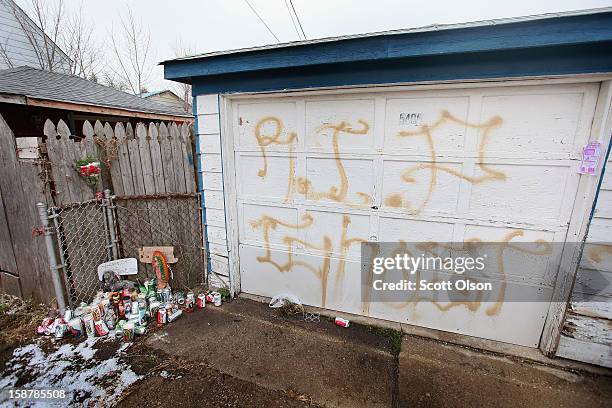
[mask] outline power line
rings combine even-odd
[[[244,0],[245,2],[257,17],[264,25],[270,33],[276,40],[279,44],[280,42],[280,40],[279,39],[266,23],[258,13],[249,2],[248,0]]]
[[[290,8],[289,7],[288,0],[284,0],[284,2],[290,16],[292,23],[297,35],[299,40],[301,40],[301,38],[300,33],[298,29],[294,18]]]
[[[289,2],[297,20],[300,28],[302,32],[304,39],[307,39],[306,35],[303,28],[300,20],[298,15],[292,2],[292,0],[289,0]]]

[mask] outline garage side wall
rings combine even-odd
[[[612,368],[612,333],[609,329],[612,325],[612,247],[610,243],[612,236],[612,159],[608,159],[606,167],[589,230],[573,290],[558,348],[557,355],[563,357]]]
[[[202,202],[204,213],[205,232],[204,236],[205,244],[209,250],[210,257],[208,263],[209,281],[212,286],[229,286],[228,251],[225,216],[225,206],[223,188],[223,180],[219,97],[216,93],[206,95],[199,95],[194,98],[194,110],[196,117],[198,154],[199,188],[203,198]]]

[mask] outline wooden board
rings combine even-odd
[[[2,179],[0,190],[9,233],[7,235],[13,248],[14,258],[16,268],[4,277],[3,282],[15,289],[18,285],[21,295],[43,301],[50,301],[50,295],[47,289],[51,286],[50,273],[45,263],[46,253],[32,235],[32,230],[41,224],[36,209],[36,203],[44,200],[42,181],[39,177],[39,171],[36,164],[29,161],[22,163],[17,160],[14,134],[0,115],[0,172]],[[10,251],[5,259],[11,262]],[[4,247],[9,244],[5,242]]]
[[[83,127],[83,137],[80,141],[80,150],[81,158],[89,157],[96,158],[99,162],[101,158],[100,150],[96,144],[95,140],[98,134],[103,135],[103,128],[100,122],[97,120],[94,126],[87,126],[90,122],[86,121]],[[90,199],[94,197],[94,191],[101,191],[104,189],[102,181],[102,176],[99,176],[95,187],[90,187],[88,186],[90,193],[87,197]]]
[[[0,272],[0,289],[9,294],[15,296],[21,297],[23,296],[20,285],[19,277],[4,272]]]
[[[8,222],[6,218],[6,215],[1,188],[0,191],[0,270],[9,272],[18,276],[19,271],[18,270],[14,251]],[[3,134],[0,134],[0,137],[7,137]]]
[[[128,150],[130,161],[131,171],[135,195],[141,195],[145,194],[144,179],[142,169],[142,165],[140,157],[140,153],[139,138],[144,136],[142,131],[134,132],[130,122],[126,126],[126,137],[128,145]]]
[[[182,147],[181,135],[178,128],[174,122],[168,128],[172,153],[172,166],[174,170],[175,180],[174,184],[176,193],[183,193],[187,192],[185,178],[186,178],[184,166],[183,164],[186,158],[185,159]]]
[[[161,160],[163,167],[163,171],[166,184],[166,192],[177,192],[175,173],[175,165],[173,162],[172,150],[169,132],[167,127],[164,123],[160,123],[159,128],[159,140],[161,156]]]
[[[123,185],[122,170],[121,163],[118,159],[118,151],[116,135],[113,129],[107,121],[104,125],[104,139],[105,147],[104,164],[110,167],[111,184],[109,187],[115,195],[125,195],[125,190]]]
[[[164,176],[164,172],[160,147],[160,135],[157,127],[155,124],[151,123],[148,128],[149,150],[150,148],[151,161],[156,194],[165,193],[166,191],[166,180]]]
[[[197,191],[196,184],[195,169],[194,171],[195,161],[195,153],[193,152],[192,145],[193,130],[188,124],[184,124],[179,127],[179,132],[181,139],[181,148],[183,152],[183,165],[186,183],[186,192],[192,193]]]
[[[605,367],[612,368],[612,355],[610,352],[610,346],[605,344],[595,343],[591,341],[576,339],[562,334],[560,339],[556,356],[584,362]]]
[[[118,154],[117,161],[119,161],[121,182],[123,186],[123,193],[126,195],[135,195],[134,182],[132,176],[132,170],[129,153],[128,145],[128,141],[126,137],[126,131],[122,122],[118,122],[115,127],[115,136],[117,140],[118,148]],[[113,178],[113,184],[116,182]]]
[[[136,137],[138,141],[138,146],[140,154],[140,160],[142,171],[142,175],[145,194],[155,194],[156,190],[155,185],[155,181],[151,157],[149,138],[146,127],[142,123],[138,123],[136,127]]]
[[[65,122],[61,120],[57,123],[57,129],[58,133],[61,137],[60,142],[66,165],[71,167],[71,171],[67,172],[66,178],[70,192],[70,201],[61,200],[64,204],[84,201],[93,198],[92,188],[87,183],[79,174],[76,168],[75,161],[84,159],[89,156],[96,157],[90,154],[85,151],[85,146],[82,140],[76,140],[71,137],[70,130]],[[52,161],[51,166],[55,164]]]

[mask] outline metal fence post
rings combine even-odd
[[[66,306],[63,287],[59,271],[62,265],[58,265],[56,255],[53,237],[53,228],[49,226],[49,221],[47,209],[47,205],[44,203],[37,203],[38,212],[44,229],[45,241],[52,278],[56,299],[61,313],[64,313]]]
[[[113,260],[118,259],[118,252],[116,235],[116,231],[115,218],[113,213],[114,207],[112,200],[112,195],[110,189],[104,190],[105,204],[105,209],[107,218],[109,237],[108,236],[109,242],[110,252]]]

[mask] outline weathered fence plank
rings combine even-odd
[[[0,172],[2,179],[0,190],[9,233],[0,238],[7,241],[1,247],[12,246],[15,260],[16,270],[8,270],[9,274],[4,273],[2,285],[10,285],[7,289],[20,292],[15,294],[46,301],[50,299],[45,289],[49,287],[50,277],[49,272],[42,268],[38,258],[46,255],[37,252],[37,247],[33,241],[32,230],[40,224],[39,219],[34,210],[37,201],[43,201],[42,183],[38,175],[39,171],[35,164],[18,162],[14,134],[0,115]]]
[[[155,193],[158,194],[166,192],[165,180],[161,154],[158,128],[152,123],[150,123],[148,129],[149,143],[155,186]]]
[[[71,194],[69,184],[69,175],[73,170],[68,164],[70,158],[64,158],[64,150],[62,146],[61,136],[57,132],[56,126],[51,121],[47,119],[44,128],[44,133],[47,138],[47,150],[49,159],[51,166],[51,171],[55,186],[55,198],[58,205],[70,202],[71,198]]]
[[[147,194],[155,194],[155,184],[153,171],[147,130],[143,123],[138,123],[136,127],[136,138],[138,139],[143,181],[145,192]]]
[[[186,180],[186,189],[189,194],[197,191],[194,164],[195,152],[193,152],[191,140],[192,130],[190,126],[186,124],[182,124],[180,127],[180,134],[182,143],[183,155],[183,164]]]
[[[144,195],[145,193],[144,181],[140,156],[140,151],[138,134],[133,131],[132,125],[129,122],[126,127],[126,138],[128,142],[128,151],[130,158],[130,163],[134,188],[134,193],[137,195]]]
[[[182,144],[180,136],[180,133],[176,124],[172,123],[169,127],[170,139],[172,151],[172,161],[175,177],[175,185],[176,189],[175,192],[184,193],[186,192],[185,174],[185,170],[183,166],[183,163],[185,159],[182,148]]]
[[[87,157],[96,158],[99,162],[101,156],[95,142],[96,132],[95,128],[87,120],[83,126],[83,137],[80,141],[80,159],[84,159]],[[99,176],[95,186],[88,186],[89,190],[89,194],[86,195],[87,199],[90,199],[94,197],[94,191],[103,191],[102,177]],[[103,132],[100,122],[95,122],[98,127],[97,132]]]
[[[31,260],[32,266],[31,271],[25,270],[20,273],[20,277],[23,295],[29,297],[45,302],[56,297],[52,283],[51,271],[49,266],[45,242],[43,236],[33,236],[32,230],[40,225],[40,220],[36,204],[40,202],[45,202],[46,198],[44,193],[45,187],[40,177],[41,169],[39,164],[35,162],[25,161],[19,163],[19,171],[21,178],[21,186],[23,193],[24,200],[23,205],[27,215],[23,221],[25,230],[23,234],[32,251],[33,256]]]
[[[130,160],[128,145],[125,128],[121,122],[118,122],[115,127],[115,131],[114,131],[118,146],[117,155],[117,160],[119,164],[121,181],[123,188],[123,195],[134,195],[135,193]],[[113,184],[115,183],[115,179],[113,177]]]
[[[3,201],[2,192],[0,188],[0,270],[12,273],[18,273],[16,259],[12,244],[10,230]],[[3,133],[0,137],[6,137]]]
[[[90,197],[91,193],[91,189],[83,179],[79,175],[78,171],[75,166],[75,161],[84,158],[81,152],[80,144],[71,139],[70,130],[65,122],[60,120],[57,125],[57,132],[60,137],[59,141],[62,154],[65,161],[66,169],[66,178],[70,195],[62,198],[61,202],[64,204],[81,201]],[[55,164],[52,160],[51,164],[52,168]]]
[[[63,160],[61,156],[61,151],[58,145],[56,128],[51,120],[47,119],[44,124],[43,133],[46,137],[46,147],[47,153],[50,163],[59,163],[55,167],[51,167],[51,176],[54,181],[54,191],[51,193],[55,196],[67,190],[67,181],[60,167]]]
[[[167,126],[162,122],[159,126],[160,145],[161,157],[166,185],[166,192],[170,193],[178,191],[175,183],[174,166],[169,132]]]
[[[120,160],[118,160],[118,152],[116,135],[110,124],[107,121],[104,125],[104,134],[105,138],[104,145],[104,159],[105,165],[110,166],[111,186],[109,186],[116,195],[125,195],[123,181],[121,175],[122,169],[120,164]]]

